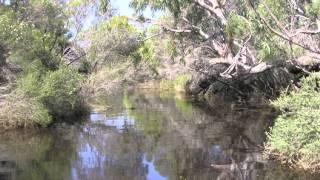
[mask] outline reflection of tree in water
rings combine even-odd
[[[75,168],[76,176],[82,179],[93,179],[97,180],[102,179],[109,179],[120,180],[124,179],[129,180],[136,180],[144,179],[146,171],[143,161],[143,152],[141,151],[142,143],[140,135],[134,131],[131,127],[126,128],[120,132],[116,129],[101,125],[98,125],[93,127],[87,127],[86,131],[82,133],[80,142],[78,145],[78,161],[76,161],[74,166]]]
[[[313,177],[307,174],[295,173],[279,166],[268,163],[261,157],[260,150],[265,137],[265,131],[276,114],[270,107],[251,107],[233,104],[225,104],[210,108],[206,105],[162,95],[129,93],[124,95],[122,99],[117,96],[108,97],[107,101],[113,104],[106,115],[101,114],[105,120],[89,122],[83,125],[65,126],[34,134],[17,132],[9,133],[5,136],[0,136],[0,179],[53,180],[67,179],[94,180],[106,179],[117,180],[138,180],[151,179],[159,176],[150,176],[155,169],[159,174],[172,180],[185,179],[189,180],[224,179],[255,180],[266,179],[270,180],[303,179],[312,179]],[[118,125],[111,125],[106,122],[111,121],[122,121],[124,126],[120,130]]]
[[[69,133],[65,134],[67,136],[62,137],[57,134],[52,134],[49,132],[32,133],[16,132],[7,132],[6,134],[1,136],[0,143],[1,141],[0,159],[1,163],[0,172],[0,178],[4,180],[26,179],[31,180],[41,180],[46,179],[50,180],[67,179],[71,179],[70,166],[71,168],[70,159],[64,158],[67,157],[72,158],[71,154],[75,151],[74,143],[70,143],[73,137],[67,137]],[[3,172],[3,164],[11,164],[10,168]],[[60,149],[63,146],[63,151],[56,149]],[[59,139],[59,141],[55,141],[55,139]]]
[[[136,124],[142,131],[147,130],[146,143],[145,150],[150,160],[152,159],[161,175],[166,176],[170,179],[243,179],[271,179],[273,173],[269,170],[276,170],[262,158],[261,149],[265,137],[265,133],[277,113],[272,108],[265,106],[254,106],[231,104],[219,104],[219,106],[211,107],[201,104],[195,105],[183,99],[163,98],[157,96],[145,94],[130,94],[129,98],[135,109],[128,113],[136,119]],[[157,136],[150,136],[150,122],[154,126],[160,126],[157,128],[153,127]],[[286,179],[289,175],[281,175],[282,179]],[[282,171],[283,174],[288,173],[288,171]],[[294,174],[299,178],[298,174]]]

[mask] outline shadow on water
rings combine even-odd
[[[253,106],[219,102],[212,106],[163,93],[138,93],[133,91],[98,98],[94,102],[99,112],[92,112],[88,121],[77,125],[69,125],[61,124],[49,129],[38,132],[11,132],[0,136],[0,180],[7,180],[102,180],[106,179],[117,180],[163,180],[167,179],[176,180],[205,180],[209,179],[232,180],[277,180],[320,179],[313,175],[294,172],[264,159],[261,153],[266,131],[277,114],[271,107],[259,105]]]

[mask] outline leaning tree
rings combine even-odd
[[[155,22],[153,23],[162,27],[163,32],[175,34],[180,37],[183,36],[184,43],[192,46],[193,50],[200,47],[208,49],[213,53],[216,58],[230,64],[229,68],[220,74],[223,77],[230,78],[240,74],[247,73],[255,66],[263,61],[278,60],[295,60],[303,56],[308,56],[312,58],[319,59],[320,51],[319,37],[320,33],[319,24],[320,1],[316,0],[311,1],[303,0],[202,0],[133,0],[130,5],[135,8],[138,13],[149,7],[153,10],[169,11],[175,21],[170,24]],[[298,67],[305,71],[302,67]]]

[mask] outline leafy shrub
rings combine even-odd
[[[59,4],[51,1],[30,1],[19,4],[17,7],[9,6],[0,6],[0,54],[2,51],[1,61],[8,62],[18,65],[23,71],[17,81],[16,89],[3,101],[1,101],[1,126],[8,129],[16,127],[26,127],[39,125],[46,126],[58,118],[72,115],[79,110],[81,103],[79,92],[82,79],[79,73],[64,66],[61,62],[61,56],[63,49],[68,43],[66,20],[65,12]],[[83,66],[83,71],[90,67]]]
[[[68,117],[72,115],[81,101],[81,97],[79,97],[79,93],[81,85],[82,80],[82,76],[76,71],[62,65],[59,70],[44,72],[39,66],[35,65],[39,69],[32,68],[23,76],[18,80],[18,89],[23,92],[31,98],[33,98],[44,104],[47,109],[52,116],[56,118],[63,117]]]
[[[88,49],[88,56],[91,61],[95,62],[99,62],[99,64],[104,64],[111,65],[123,62],[128,60],[128,56],[139,48],[139,43],[137,40],[139,34],[134,26],[130,25],[130,24],[127,18],[122,16],[117,16],[110,19],[109,21],[101,23],[95,28],[91,29],[87,32],[83,34],[84,41],[89,38],[91,43]]]
[[[251,25],[249,21],[245,18],[239,15],[233,14],[229,17],[228,25],[227,23],[226,31],[228,35],[228,38],[242,38],[248,36],[251,30]]]
[[[299,91],[294,91],[288,94],[282,94],[277,100],[272,103],[284,113],[277,118],[274,126],[269,132],[266,146],[267,152],[295,165],[304,169],[314,169],[319,168],[320,156],[320,95],[319,91],[320,75],[319,73],[315,73],[310,76],[302,80],[302,87]]]
[[[66,67],[59,68],[59,70],[47,73],[43,79],[42,86],[40,89],[40,97],[42,101],[48,108],[50,113],[56,116],[63,116],[70,113],[68,111],[72,112],[79,99],[78,93],[80,89],[81,85],[82,79],[81,75],[77,73],[77,72]]]

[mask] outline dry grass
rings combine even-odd
[[[84,93],[84,95],[89,95],[103,93],[103,94],[112,92],[113,91],[118,89],[122,87],[123,82],[126,78],[125,76],[130,73],[128,72],[130,68],[130,64],[128,63],[125,63],[121,64],[117,64],[111,67],[107,66],[105,66],[101,68],[95,72],[91,73],[88,77],[82,88],[82,93]]]
[[[297,156],[291,156],[287,154],[281,153],[273,149],[269,146],[265,146],[264,155],[265,158],[269,158],[270,159],[275,160],[281,164],[286,166],[297,171],[312,173],[319,173],[320,168],[320,164],[318,160],[314,160],[309,158],[304,158],[303,155]]]
[[[5,130],[20,128],[30,128],[38,126],[46,126],[51,123],[51,118],[46,108],[39,102],[35,99],[28,98],[28,97],[21,93],[18,93],[14,91],[5,98],[0,105],[0,129]]]

